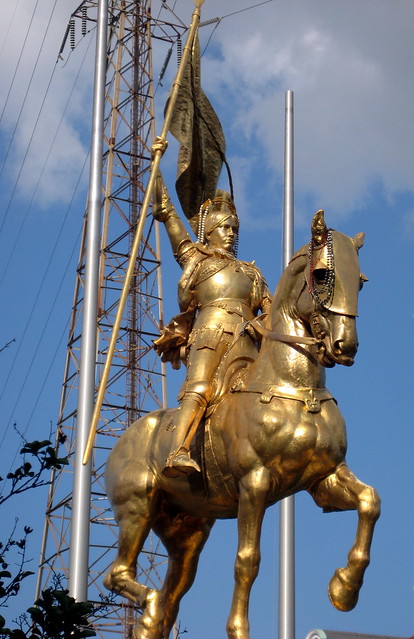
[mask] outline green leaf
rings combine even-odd
[[[10,572],[5,570],[1,571],[0,572],[0,578],[9,578],[9,580],[12,576]]]
[[[52,444],[49,440],[45,440],[41,441],[36,440],[32,442],[26,442],[26,443],[20,451],[21,454],[24,454],[29,453],[34,455],[38,455],[39,451],[48,446]]]
[[[33,606],[35,607],[30,607],[27,611],[30,615],[31,616],[33,621],[38,624],[43,625],[44,621],[44,615],[40,608]]]

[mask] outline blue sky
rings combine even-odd
[[[369,279],[360,296],[359,336],[361,345],[354,368],[329,370],[327,384],[337,399],[348,425],[348,465],[362,480],[378,488],[384,508],[373,540],[372,559],[356,610],[342,614],[333,609],[325,592],[334,569],[343,565],[355,534],[356,513],[322,514],[306,494],[296,497],[297,638],[316,628],[404,636],[414,635],[413,489],[412,342],[414,307],[412,290],[414,221],[413,148],[413,3],[407,0],[274,0],[248,11],[236,13],[200,31],[202,49],[209,43],[202,60],[202,84],[223,122],[235,187],[236,204],[241,218],[240,257],[256,260],[274,290],[280,273],[284,108],[284,91],[291,88],[295,94],[295,247],[308,242],[310,220],[315,210],[325,208],[327,224],[351,235],[365,230],[367,239],[360,255],[362,269]],[[86,173],[91,100],[90,89],[93,36],[87,37],[66,60],[54,63],[69,16],[80,2],[47,0],[37,9],[20,59],[34,4],[28,0],[4,6],[0,34],[0,77],[2,85],[0,135],[1,289],[2,303],[0,348],[13,340],[0,354],[1,463],[3,475],[19,447],[13,423],[30,439],[46,437],[56,420],[87,180]],[[196,583],[183,603],[180,618],[190,637],[225,636],[225,623],[230,605],[236,537],[236,522],[218,522],[203,554]],[[275,636],[277,629],[277,506],[267,512],[263,535],[261,572],[253,591],[251,609],[251,639]],[[180,273],[165,244],[166,316],[176,312],[175,283]],[[254,3],[206,0],[202,19],[228,15]],[[162,165],[171,192],[176,154],[172,143]],[[184,22],[189,22],[193,2],[178,0],[174,9]],[[158,75],[166,50],[154,50],[154,76]],[[157,114],[162,112],[169,77],[165,77],[164,90],[157,93]],[[180,381],[172,371],[169,378],[171,404]],[[43,505],[39,496],[35,501],[41,530]],[[32,540],[33,557],[37,558],[37,541]],[[11,507],[6,514],[12,520],[15,513]]]

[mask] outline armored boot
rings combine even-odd
[[[196,461],[191,458],[190,453],[190,444],[205,411],[207,400],[200,394],[196,392],[185,392],[182,398],[174,420],[174,430],[173,439],[174,443],[178,448],[171,452],[167,458],[165,467],[162,472],[166,477],[177,477],[183,474],[187,475],[202,471]]]

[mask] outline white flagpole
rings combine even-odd
[[[102,199],[102,169],[106,68],[108,11],[108,0],[99,0],[98,10],[95,66],[90,169],[87,214],[84,296],[82,328],[82,334],[76,431],[76,450],[75,455],[69,569],[69,587],[70,595],[79,601],[87,601],[89,554],[90,506],[91,486],[91,461],[86,465],[82,464],[83,453],[86,443],[94,405],[97,329],[98,282],[99,273],[100,222]]]
[[[279,562],[279,639],[295,639],[295,553],[294,544],[295,540],[294,521],[294,495],[280,501],[280,527]],[[293,92],[289,90],[285,94],[285,145],[284,168],[284,196],[283,219],[283,270],[287,266],[293,254],[294,204],[294,151],[293,118],[294,105]]]

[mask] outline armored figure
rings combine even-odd
[[[236,256],[239,222],[234,204],[229,194],[223,191],[217,191],[215,199],[206,201],[200,209],[198,220],[198,242],[192,241],[169,198],[165,187],[159,177],[157,186],[158,194],[153,209],[154,217],[165,224],[175,258],[183,270],[178,287],[178,299],[181,313],[170,321],[154,344],[156,351],[177,369],[182,358],[187,366],[186,378],[178,396],[179,404],[173,422],[173,450],[166,461],[165,475],[172,477],[201,470],[197,463],[190,455],[190,444],[212,395],[214,376],[220,363],[234,341],[236,328],[254,318],[260,312],[264,315],[270,308],[271,298],[267,285],[260,271],[254,264],[238,260]]]

